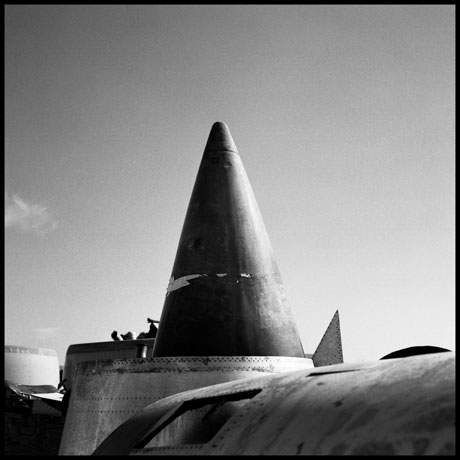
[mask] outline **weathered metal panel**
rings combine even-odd
[[[147,347],[146,355],[151,358],[155,339],[140,339],[138,340],[131,340],[113,341],[73,344],[68,347],[66,354],[63,372],[63,379],[66,379],[66,388],[71,389],[75,370],[78,364],[82,362],[93,360],[122,359],[132,359],[136,357],[138,344],[145,344]]]
[[[194,388],[270,373],[284,372],[289,370],[313,367],[311,359],[276,357],[213,357],[183,357],[119,360],[92,361],[81,363],[77,366],[59,454],[64,455],[90,455],[104,438],[122,423],[149,404],[170,395]]]
[[[454,357],[444,354],[390,361],[371,368],[350,372],[325,374],[290,380],[279,379],[280,391],[267,393],[258,401],[249,401],[256,410],[252,411],[248,406],[237,424],[232,423],[232,429],[213,449],[221,454],[322,455],[363,455],[367,454],[398,455],[454,453],[455,439],[455,378]]]
[[[96,454],[177,455],[189,455],[192,451],[203,455],[420,455],[455,454],[455,353],[447,352],[355,365],[341,364],[223,384],[191,391],[164,399],[147,407],[122,425],[102,443]],[[187,401],[226,395],[256,389],[262,390],[230,417],[208,443],[152,447],[138,444],[168,414]]]

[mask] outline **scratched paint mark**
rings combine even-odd
[[[218,277],[223,277],[227,276],[227,273],[219,273],[215,275]]]
[[[174,280],[174,276],[171,276],[171,277],[168,284],[166,296],[168,296],[171,292],[191,284],[187,281],[193,279],[200,277],[207,276],[206,274],[194,274],[192,275],[186,275],[182,277],[175,279]]]

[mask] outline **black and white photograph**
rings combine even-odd
[[[5,54],[5,263],[4,329],[5,349],[5,455],[455,455],[455,4],[5,4]]]

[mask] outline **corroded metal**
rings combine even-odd
[[[268,374],[284,372],[296,369],[313,368],[311,359],[261,356],[252,357],[224,356],[177,357],[100,360],[96,360],[79,363],[76,370],[59,453],[63,455],[90,455],[103,440],[107,436],[121,424],[149,404],[167,396],[195,388]]]
[[[147,345],[146,356],[151,358],[155,339],[140,339],[138,340],[132,340],[110,341],[73,344],[68,347],[66,354],[63,372],[63,378],[65,381],[65,386],[69,391],[72,387],[73,381],[75,371],[79,363],[92,360],[125,359],[131,359],[137,357],[137,348],[139,344]]]
[[[450,352],[357,364],[341,364],[226,383],[189,391],[163,399],[146,407],[115,430],[95,451],[95,455],[179,455],[420,455],[455,454],[455,354]],[[240,407],[230,412],[226,420],[217,420],[212,436],[204,441],[199,437],[193,437],[194,430],[202,423],[203,417],[193,416],[192,409],[238,400],[238,395],[246,396],[246,402]],[[174,430],[169,430],[169,437],[161,439],[170,425],[176,423]],[[182,419],[189,411],[192,418]]]
[[[212,127],[199,169],[186,215],[164,304],[158,333],[153,352],[153,357],[170,356],[279,356],[304,357],[301,341],[288,303],[269,239],[253,192],[239,155],[227,126],[218,122]]]

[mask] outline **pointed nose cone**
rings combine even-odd
[[[154,357],[171,356],[273,356],[304,357],[302,346],[286,297],[279,272],[260,212],[242,162],[227,126],[218,121],[212,127],[201,162],[186,215],[165,300],[153,354]]]
[[[225,152],[223,151],[238,153],[237,149],[234,142],[230,132],[226,124],[222,122],[216,122],[212,126],[205,149],[204,153],[214,153]]]

